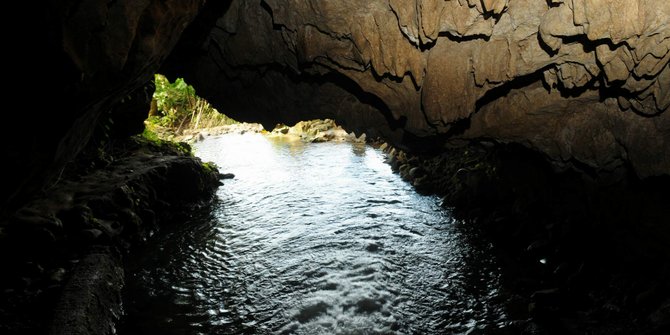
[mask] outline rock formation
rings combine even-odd
[[[591,173],[606,174],[628,165],[640,177],[670,174],[670,4],[664,0],[431,0],[416,1],[382,0],[367,1],[267,0],[262,1],[234,0],[201,44],[179,52],[184,56],[167,66],[171,71],[187,77],[202,94],[232,117],[263,122],[268,125],[318,117],[335,118],[349,129],[387,137],[397,144],[436,143],[435,139],[483,139],[520,143],[546,155],[557,167],[576,167]]]
[[[129,129],[141,130],[153,89],[146,86],[179,39],[183,30],[195,18],[204,0],[175,1],[141,0],[122,0],[118,1],[52,1],[42,4],[24,4],[15,14],[28,16],[14,20],[18,22],[12,29],[9,54],[19,59],[8,61],[10,73],[19,72],[9,83],[13,90],[10,95],[12,104],[21,107],[5,111],[11,114],[11,123],[3,132],[0,148],[4,154],[4,172],[0,194],[0,208],[15,208],[36,192],[46,190],[57,181],[63,170],[83,148],[98,125],[110,119],[132,120],[140,125],[126,125],[116,122],[123,130],[111,132],[127,133]],[[126,115],[128,110],[141,114],[139,118]],[[141,98],[145,103],[136,103]]]
[[[94,133],[110,142],[140,131],[153,89],[150,82],[156,70],[185,78],[218,109],[237,119],[263,122],[266,126],[329,117],[350,130],[382,137],[407,152],[436,149],[464,140],[481,141],[482,153],[490,148],[490,142],[517,143],[537,152],[557,169],[574,168],[593,176],[620,177],[622,172],[632,172],[657,188],[650,192],[647,184],[631,193],[622,182],[620,194],[611,197],[609,188],[594,198],[585,179],[554,192],[579,204],[587,216],[576,216],[559,200],[555,211],[539,210],[540,216],[553,216],[556,225],[529,215],[524,222],[515,218],[537,209],[535,198],[551,195],[543,185],[563,185],[562,178],[539,184],[515,155],[511,172],[520,179],[493,178],[480,169],[438,170],[434,180],[455,179],[473,194],[490,197],[494,188],[503,189],[506,209],[515,213],[489,220],[504,228],[520,223],[534,239],[538,230],[560,247],[572,245],[564,235],[580,236],[590,250],[604,251],[581,232],[610,230],[632,242],[612,244],[632,256],[625,264],[606,254],[618,268],[645,260],[650,253],[660,255],[651,268],[667,260],[667,186],[670,169],[670,5],[666,0],[234,0],[228,1],[180,0],[54,1],[27,4],[8,13],[28,14],[8,33],[6,69],[19,71],[5,111],[11,121],[0,142],[4,165],[0,195],[0,241],[9,264],[2,279],[13,287],[34,289],[31,283],[62,283],[70,254],[51,254],[56,241],[64,249],[90,246],[91,241],[121,236],[104,224],[113,218],[132,227],[152,223],[161,203],[156,195],[170,192],[145,192],[151,201],[139,205],[127,195],[114,200],[114,189],[126,195],[124,183],[136,181],[137,190],[149,184],[178,192],[186,185],[198,185],[188,195],[212,192],[215,181],[184,174],[181,157],[139,161],[139,168],[116,165],[123,183],[113,184],[102,175],[70,175],[70,179],[90,180],[95,189],[69,189],[65,180],[78,157],[88,163],[84,148],[97,150],[104,141],[89,141]],[[668,288],[658,283],[653,290],[638,292],[644,285],[619,294],[649,315],[654,327],[667,327],[669,300],[653,302],[649,297]],[[428,172],[410,158],[397,168],[420,189],[426,186]],[[75,201],[87,202],[73,221],[57,219],[55,214],[75,207]],[[40,203],[40,196],[59,211],[37,206],[35,211],[13,213],[23,205]],[[127,179],[143,168],[151,168],[151,184],[143,177]],[[101,194],[97,211],[82,197]],[[46,261],[32,262],[33,251],[39,251]],[[667,283],[667,275],[659,274],[650,282]],[[192,158],[183,158],[185,165],[202,166]],[[616,282],[602,287],[635,287],[631,285]],[[630,253],[647,245],[652,252]],[[84,300],[79,311],[88,310],[90,300]],[[635,230],[617,232],[616,228],[634,226]],[[170,160],[177,170],[161,167]],[[23,103],[20,108],[10,109],[10,102]],[[482,203],[465,196],[463,203]],[[77,293],[77,282],[65,290]],[[57,318],[69,329],[69,318]],[[466,149],[454,156],[468,158]],[[24,213],[15,221],[3,219]],[[576,266],[582,258],[568,259]],[[592,234],[595,243],[603,236]]]
[[[17,51],[10,67],[19,70],[15,100],[24,102],[26,112],[12,113],[18,126],[3,133],[2,146],[6,170],[0,198],[5,213],[12,210],[36,193],[50,188],[104,120],[114,120],[119,129],[110,133],[127,135],[141,128],[138,122],[152,90],[147,84],[157,70],[184,77],[223,112],[244,120],[260,121],[267,126],[317,118],[334,118],[348,130],[367,133],[370,138],[381,136],[401,147],[417,150],[440,146],[448,139],[487,139],[505,143],[520,143],[543,154],[558,167],[575,167],[596,176],[630,167],[640,177],[670,174],[670,51],[670,5],[664,0],[393,0],[353,1],[280,0],[184,1],[123,1],[54,2],[17,11],[30,14],[30,19],[21,20],[15,31],[33,31],[35,22],[40,22],[41,32],[31,35],[13,34],[8,43]],[[31,133],[27,139],[21,135],[28,129]]]

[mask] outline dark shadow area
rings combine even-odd
[[[44,170],[56,160],[59,142],[52,139],[61,139],[67,134],[72,123],[83,114],[81,100],[86,99],[89,92],[82,92],[80,85],[80,73],[76,65],[61,47],[62,35],[60,27],[59,12],[55,5],[45,4],[43,6],[21,5],[22,8],[16,9],[18,13],[30,13],[31,19],[20,19],[17,27],[14,22],[10,30],[22,33],[12,34],[6,44],[16,50],[10,53],[9,72],[12,83],[9,95],[18,102],[18,108],[11,116],[11,121],[15,126],[6,127],[0,142],[0,150],[4,155],[4,175],[0,192],[0,217],[10,213],[37,192],[42,191],[41,184],[52,181],[56,172]],[[39,22],[44,29],[36,30],[30,21]],[[35,98],[34,92],[40,90],[39,98]],[[30,153],[30,157],[26,157],[25,153]]]
[[[527,75],[514,78],[510,81],[489,90],[483,96],[477,100],[475,107],[475,111],[479,111],[483,107],[490,103],[508,95],[513,90],[521,89],[535,83],[544,83],[543,72],[554,65],[551,65]]]
[[[641,180],[629,171],[620,174],[619,182],[600,181],[575,170],[555,171],[544,156],[518,145],[483,145],[472,143],[462,147],[450,149],[437,156],[413,157],[392,159],[391,164],[402,175],[416,167],[425,170],[428,177],[416,178],[406,175],[420,192],[443,194],[445,204],[458,218],[482,230],[483,234],[494,242],[496,252],[504,264],[504,282],[511,316],[525,321],[511,328],[517,333],[552,334],[663,334],[670,328],[670,249],[667,243],[670,238],[670,208],[666,205],[670,196],[670,177],[654,177]]]
[[[184,31],[178,42],[163,64],[159,72],[164,74],[173,80],[178,77],[182,77],[183,65],[188,64],[195,58],[207,51],[203,47],[209,36],[211,31],[216,25],[216,21],[223,16],[230,7],[232,1],[207,1],[194,20]]]
[[[540,46],[547,54],[551,56],[555,56],[558,52],[558,50],[552,50],[552,48],[548,46],[545,42],[541,37],[540,34],[537,34],[537,40]]]
[[[396,120],[393,116],[390,109],[383,100],[374,94],[365,91],[353,80],[338,72],[332,71],[324,76],[310,77],[308,81],[321,85],[328,83],[333,83],[353,95],[362,103],[371,106],[380,112],[386,120],[391,130],[405,127],[406,117],[402,116]]]
[[[605,84],[605,79],[600,77],[600,85],[599,89],[600,101],[604,101],[611,98],[614,99],[622,99],[626,101],[634,100],[637,98],[636,94],[632,93],[628,90],[624,89],[621,87],[625,82],[621,81],[615,82],[610,84],[609,86]],[[629,102],[629,107],[624,111],[628,112],[632,112],[639,116],[646,118],[652,118],[660,116],[664,111],[653,108],[654,112],[650,112],[649,108],[643,112],[637,109],[634,105]]]
[[[480,39],[485,41],[489,41],[491,36],[480,34],[465,36],[458,36],[453,34],[449,32],[440,32],[437,37],[445,37],[450,40],[456,42],[462,42],[476,40]]]
[[[261,8],[267,12],[272,19],[273,29],[274,30],[281,30],[283,26],[274,22],[274,18],[272,8],[268,5],[266,1],[262,0],[260,4]]]

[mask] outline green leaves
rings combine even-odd
[[[151,116],[147,119],[147,123],[173,129],[178,134],[187,129],[199,129],[235,123],[237,122],[220,113],[215,109],[205,100],[197,96],[194,88],[185,82],[182,78],[177,78],[172,84],[164,75],[155,74],[155,91],[153,97],[156,103],[157,115]]]
[[[195,89],[181,78],[176,79],[174,83],[170,83],[166,77],[157,73],[155,76],[155,83],[156,89],[153,97],[156,101],[158,110],[160,112],[161,118],[158,120],[160,125],[167,127],[175,127],[181,125],[190,117],[199,98],[195,93]]]

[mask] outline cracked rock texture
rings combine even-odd
[[[431,143],[433,139],[491,139],[501,142],[517,142],[545,154],[558,167],[576,167],[590,172],[607,173],[629,166],[639,176],[670,175],[670,3],[665,0],[374,0],[368,1],[270,0],[234,0],[210,30],[206,29],[198,45],[182,43],[182,54],[166,67],[190,80],[204,96],[232,117],[263,122],[266,126],[318,117],[338,119],[349,130],[366,131],[370,136],[382,135],[400,145]]]

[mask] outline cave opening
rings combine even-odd
[[[0,205],[0,334],[99,334],[148,332],[183,333],[334,333],[563,334],[668,334],[670,327],[670,144],[670,7],[664,1],[336,1],[90,1],[32,4],[23,23],[41,22],[36,32],[15,28],[7,50],[29,54],[13,64],[20,72],[11,95],[24,103],[2,135],[3,169]],[[185,79],[214,105],[188,97],[184,110],[157,107],[147,120],[158,73]],[[214,107],[236,119],[260,122],[272,130],[240,124],[215,112]],[[166,86],[192,94],[184,80],[167,82]]]
[[[413,333],[434,333],[448,329],[454,332],[490,327],[507,318],[506,295],[501,285],[501,272],[488,237],[440,205],[442,199],[436,194],[420,194],[415,191],[432,183],[420,159],[384,143],[348,133],[331,120],[300,121],[293,126],[279,125],[267,132],[259,125],[243,124],[224,118],[224,125],[208,120],[206,106],[181,77],[172,82],[157,74],[156,88],[143,137],[189,142],[196,156],[225,174],[226,178],[212,203],[177,215],[152,237],[148,243],[139,247],[125,266],[124,315],[117,333],[159,332],[167,334],[289,332],[310,334],[355,331]]]

